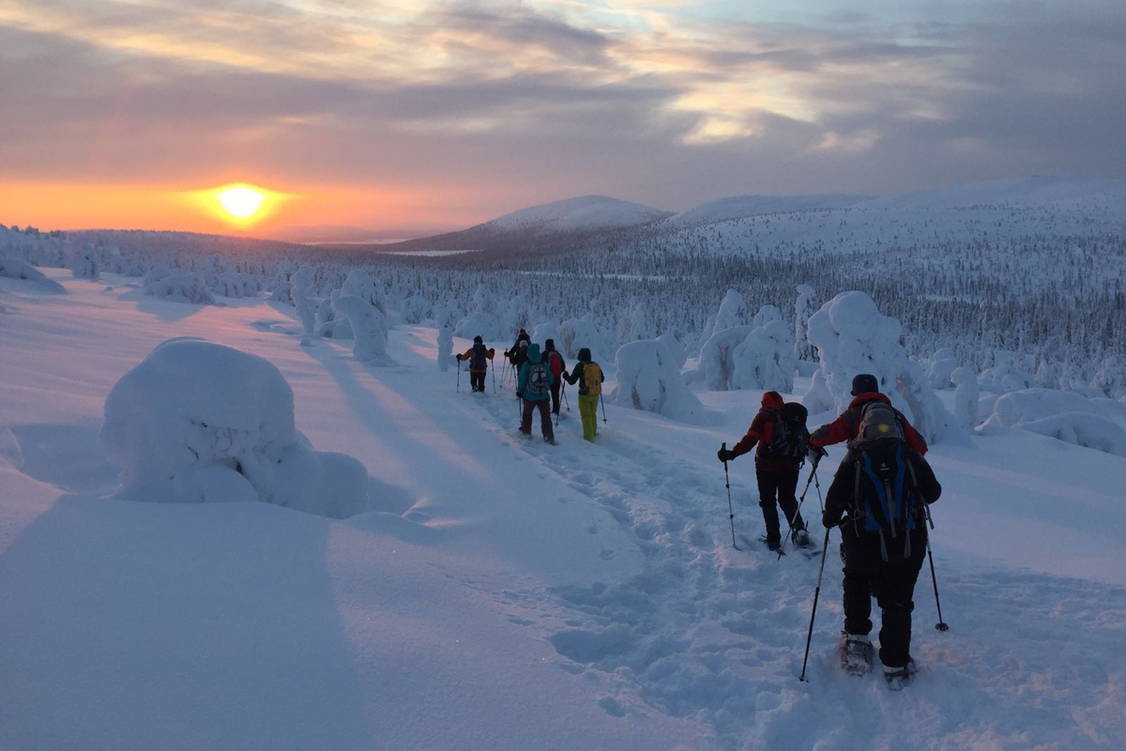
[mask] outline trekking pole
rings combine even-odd
[[[949,626],[942,618],[939,596],[931,546],[928,532],[927,537],[927,551],[932,577],[932,581],[939,621],[934,625],[937,631],[945,632],[949,630]],[[934,526],[928,507],[924,503],[924,509],[927,520],[932,530]]]
[[[564,380],[562,384],[562,396],[565,407],[570,412],[569,400],[566,394],[566,388],[567,382]]]
[[[727,497],[729,504],[729,519],[731,528],[733,548],[737,550],[742,550],[737,546],[734,527],[734,517],[728,468],[728,462],[724,460],[723,464],[725,473],[725,483],[727,491]],[[721,450],[726,451],[726,442],[721,443]]]
[[[456,390],[459,394],[460,390],[460,369],[461,361],[459,358],[457,361],[457,385]]]
[[[822,582],[831,528],[826,528],[825,537],[823,543],[822,554],[813,604],[805,648],[802,670],[799,680],[805,682],[805,677],[815,616],[818,603],[820,590]]]
[[[810,475],[798,501],[792,518],[788,516],[786,521],[792,538],[794,521],[800,514],[800,509],[803,503],[811,483],[816,476],[816,472],[820,457],[812,462]],[[785,554],[786,539],[783,539],[780,544],[778,552],[778,560]],[[818,483],[818,492],[820,498],[819,483]]]
[[[599,395],[600,399],[600,404],[602,408],[603,420],[604,424],[608,423],[607,422],[606,415],[603,398],[601,393],[601,391]]]
[[[495,364],[490,369],[492,377],[492,382],[494,393],[495,396],[497,389],[496,385],[495,370]]]

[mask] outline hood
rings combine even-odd
[[[580,362],[591,362],[591,354],[589,348],[581,348],[578,353],[577,358]]]
[[[555,351],[555,347],[553,339],[546,339],[544,343],[544,349],[543,347],[544,352],[548,352]]]
[[[761,404],[763,408],[770,409],[778,409],[782,407],[784,403],[782,396],[777,391],[766,391],[763,395]]]
[[[880,401],[890,405],[891,401],[887,396],[879,392],[869,392],[856,395],[851,401],[849,405],[849,409],[871,401]]]
[[[541,362],[541,356],[540,345],[533,343],[528,346],[527,351],[528,361],[534,364]]]

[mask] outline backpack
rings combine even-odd
[[[588,395],[596,396],[601,394],[602,380],[602,372],[600,367],[597,363],[591,362],[583,363],[582,377],[587,396]]]
[[[537,363],[530,363],[528,375],[524,391],[526,398],[530,398],[537,396],[546,395],[549,391],[549,381],[548,368],[542,360]]]
[[[556,351],[552,350],[547,353],[552,374],[557,378],[558,378],[564,369],[562,356]]]
[[[809,447],[809,432],[806,425],[808,411],[801,403],[792,402],[785,404],[778,410],[774,424],[773,438],[769,447],[765,447],[763,453],[772,457],[785,458],[801,461],[805,457]]]
[[[479,370],[487,368],[486,361],[487,348],[482,344],[475,344],[472,349],[472,352],[470,360],[470,368]]]
[[[865,404],[862,409],[857,429],[857,435],[853,442],[862,443],[887,438],[891,438],[903,442],[905,437],[903,429],[895,409],[889,404],[879,401],[872,401]]]
[[[903,441],[885,438],[858,444],[853,449],[855,464],[854,488],[850,518],[858,521],[864,531],[880,534],[883,559],[887,560],[886,542],[901,535],[905,538],[904,555],[910,555],[910,538],[906,532],[920,527],[921,521],[919,517],[920,499],[916,489],[914,470],[910,463],[907,446]]]

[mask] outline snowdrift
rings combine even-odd
[[[0,277],[29,281],[41,290],[53,293],[66,293],[65,288],[57,282],[45,276],[30,264],[20,259],[0,256]]]
[[[131,500],[188,503],[261,501],[332,518],[344,518],[370,510],[368,473],[358,461],[343,454],[316,452],[295,428],[292,390],[277,368],[267,360],[227,347],[193,339],[172,339],[160,345],[116,383],[106,400],[101,440],[110,460],[121,469],[122,486],[117,497]]]

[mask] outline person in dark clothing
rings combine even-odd
[[[525,329],[521,328],[518,333],[515,341],[510,349],[504,351],[503,355],[508,358],[513,367],[518,369],[527,358],[527,347],[530,343],[530,338]]]
[[[566,368],[566,364],[562,355],[556,350],[554,340],[549,338],[544,341],[543,356],[550,369],[554,379],[551,385],[551,412],[557,416],[560,412],[560,392],[562,384],[562,375]]]
[[[488,362],[494,359],[495,349],[485,347],[481,336],[474,336],[474,343],[465,353],[456,355],[458,361],[468,360],[471,386],[473,392],[484,392]]]
[[[822,426],[812,432],[809,442],[814,454],[825,455],[822,447],[844,441],[854,441],[857,437],[866,406],[873,402],[881,402],[890,406],[890,399],[879,391],[878,381],[873,374],[859,374],[853,378],[851,393],[853,398],[848,408],[832,422]],[[928,451],[925,440],[899,411],[892,408],[902,430],[904,440],[910,448],[923,455]]]
[[[872,659],[872,647],[868,635],[871,630],[871,598],[875,596],[882,612],[879,656],[887,679],[906,680],[915,668],[910,653],[913,592],[927,549],[926,512],[922,504],[931,504],[939,498],[942,490],[930,466],[920,453],[894,438],[883,438],[871,444],[858,444],[852,448],[840,466],[828,491],[822,521],[826,528],[840,525],[842,536],[844,629],[842,633],[841,656],[844,669],[857,674],[867,672]],[[871,463],[866,470],[864,462],[872,457],[894,457],[879,461],[906,462],[902,500],[903,516],[898,525],[892,524],[889,534],[884,532],[873,503],[881,491],[868,482]]]
[[[766,528],[766,543],[773,550],[779,549],[781,544],[780,524],[777,509],[780,505],[788,520],[792,539],[800,546],[808,546],[810,542],[796,499],[796,489],[802,457],[776,456],[772,449],[776,427],[780,418],[780,411],[784,403],[780,393],[768,390],[763,396],[760,409],[744,437],[730,450],[722,449],[716,454],[721,462],[730,461],[758,446],[755,457],[756,476],[759,492],[759,501]]]

